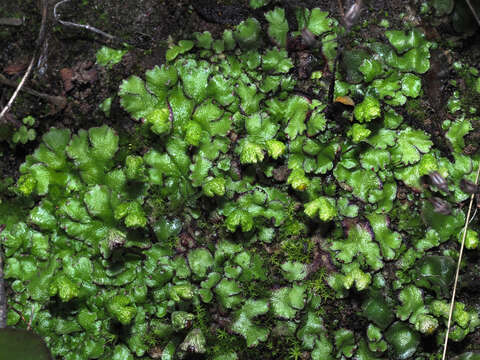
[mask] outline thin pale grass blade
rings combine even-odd
[[[478,24],[480,25],[480,19],[472,5],[470,1],[469,0],[465,0],[473,15]]]
[[[463,233],[459,255],[456,271],[455,279],[452,294],[450,305],[449,314],[445,339],[443,350],[442,360],[446,360],[447,346],[448,344],[449,334],[455,301],[456,290],[459,276],[460,266],[463,254],[464,246],[470,218],[475,194],[472,194],[471,196],[464,228]],[[475,184],[478,184],[478,181],[480,173],[480,163],[476,175]]]

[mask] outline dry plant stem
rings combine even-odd
[[[29,65],[23,77],[6,106],[5,106],[0,114],[0,122],[4,116],[10,109],[15,99],[31,73],[36,59],[44,41],[45,37],[45,30],[47,19],[48,0],[42,0],[42,19],[39,34],[37,38],[35,50]]]
[[[477,207],[474,212],[474,213],[469,221],[469,224],[473,221],[477,213],[478,207]],[[478,203],[477,204],[478,206]]]
[[[10,109],[13,104],[13,103],[21,89],[25,83],[31,72],[33,68],[33,66],[35,62],[35,57],[37,56],[33,56],[28,67],[26,72],[17,87],[9,101],[0,114],[0,121],[2,120],[4,116]]]
[[[6,297],[4,284],[3,265],[3,255],[0,250],[0,329],[2,329],[6,327],[6,319],[7,315],[6,304]]]
[[[40,98],[44,99],[53,104],[59,108],[63,108],[66,106],[66,102],[67,102],[66,98],[61,96],[52,96],[47,94],[41,93],[27,87],[23,87],[22,90],[23,91],[39,98]],[[6,78],[1,74],[0,75],[0,84],[7,85],[7,86],[16,87],[17,85],[16,83]]]
[[[114,36],[104,32],[94,27],[87,24],[87,25],[80,24],[61,20],[58,14],[57,13],[57,8],[64,3],[65,3],[71,0],[63,0],[59,2],[54,6],[54,17],[56,21],[65,26],[79,28],[88,30],[94,32],[107,38],[110,40],[116,40],[121,42],[121,40]]]
[[[457,265],[455,279],[452,294],[450,305],[449,314],[444,344],[442,360],[446,360],[446,356],[449,334],[455,301],[456,290],[458,281],[461,262],[463,254],[464,246],[468,227],[469,221],[471,214],[475,194],[471,194],[470,201],[462,237],[461,245]],[[480,163],[476,175],[475,184],[478,184],[478,181],[480,173]]]
[[[468,0],[465,0],[471,11],[478,24],[480,25],[480,19],[475,10],[471,4],[472,3]]]

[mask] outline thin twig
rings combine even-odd
[[[87,25],[75,23],[68,21],[61,20],[59,15],[57,13],[57,8],[64,3],[65,3],[71,0],[63,0],[59,2],[54,6],[54,12],[53,10],[55,20],[59,22],[61,24],[65,26],[79,28],[88,30],[94,32],[107,38],[111,40],[121,41],[120,39],[115,36],[114,36],[96,28],[87,24]]]
[[[4,116],[10,109],[13,104],[13,103],[21,89],[25,83],[31,72],[34,64],[35,62],[35,56],[33,56],[27,69],[27,70],[19,84],[18,83],[17,87],[9,101],[0,114],[0,121]]]
[[[469,222],[469,224],[473,221],[477,213],[478,208],[475,208],[474,214],[472,216]]]
[[[472,5],[471,4],[469,0],[465,0],[471,11],[474,17],[479,25],[480,27],[480,21],[479,17],[476,12]]]
[[[450,305],[448,320],[445,338],[443,352],[442,360],[446,360],[446,355],[450,329],[453,312],[455,301],[456,290],[457,286],[464,247],[468,226],[475,194],[472,194],[471,196],[464,228],[463,233],[457,266],[454,284],[452,294]],[[478,184],[478,181],[480,173],[480,162],[476,175],[475,184]]]
[[[59,96],[54,96],[38,92],[32,89],[25,86],[21,90],[32,95],[45,100],[53,104],[59,109],[63,109],[66,105],[67,101],[65,97]],[[0,84],[7,85],[7,86],[16,87],[17,85],[16,83],[12,81],[7,79],[6,77],[1,74],[0,75]]]
[[[54,17],[56,21],[65,26],[74,28],[78,28],[94,32],[95,33],[107,38],[111,43],[115,43],[119,45],[123,46],[127,45],[143,49],[141,46],[132,42],[105,32],[97,28],[87,24],[80,24],[68,21],[62,20],[57,12],[57,8],[61,5],[71,0],[63,0],[55,4],[53,14],[54,12]]]
[[[18,94],[30,75],[32,70],[35,63],[36,58],[43,44],[45,37],[45,30],[47,19],[48,0],[42,0],[42,19],[38,37],[37,38],[35,50],[29,65],[23,77],[6,106],[5,106],[0,114],[0,122],[4,116],[10,109]]]

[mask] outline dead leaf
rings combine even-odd
[[[12,64],[8,66],[3,69],[3,72],[8,75],[13,75],[18,74],[24,71],[27,67],[28,63],[24,62],[20,62],[18,63]]]
[[[341,103],[345,105],[351,106],[355,106],[353,99],[352,99],[348,96],[339,96],[341,97],[337,97],[334,101],[335,102]]]
[[[74,73],[72,69],[68,68],[64,68],[60,70],[60,74],[62,79],[65,91],[65,92],[69,92],[73,87],[72,78],[73,80]]]

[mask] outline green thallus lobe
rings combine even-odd
[[[234,341],[256,350],[287,333],[314,359],[408,357],[421,349],[421,334],[441,334],[445,327],[445,289],[451,282],[452,260],[448,254],[436,255],[430,250],[458,235],[465,216],[458,208],[448,215],[437,214],[429,203],[416,198],[398,199],[399,183],[420,190],[422,177],[436,170],[451,181],[452,203],[468,199],[458,185],[462,177],[471,179],[479,158],[463,156],[464,138],[471,130],[469,118],[452,124],[446,136],[454,148],[453,163],[434,149],[429,135],[404,123],[400,107],[411,99],[422,96],[421,75],[429,69],[429,43],[420,30],[386,31],[389,44],[374,40],[367,42],[347,67],[353,67],[345,80],[339,73],[335,96],[360,96],[345,130],[325,117],[327,85],[320,82],[318,100],[295,94],[294,64],[286,50],[287,33],[294,37],[305,27],[321,40],[341,31],[336,21],[318,9],[297,10],[299,29],[288,29],[284,11],[277,8],[266,14],[269,36],[277,48],[262,47],[260,22],[250,18],[215,41],[209,33],[195,34],[195,39],[181,41],[166,52],[167,63],[147,71],[144,80],[135,75],[123,81],[119,92],[122,106],[152,134],[149,149],[143,155],[125,152],[115,131],[104,126],[73,134],[66,129],[51,129],[21,167],[16,192],[31,200],[26,217],[10,215],[4,238],[6,260],[5,275],[15,292],[9,304],[24,314],[33,306],[37,311],[32,327],[43,336],[54,355],[67,359],[114,358],[140,358],[157,346],[162,346],[162,359],[185,358],[190,353],[207,354],[215,359],[245,358],[245,350]],[[331,228],[322,250],[329,252],[333,268],[326,279],[335,297],[346,298],[354,287],[364,299],[362,315],[370,324],[366,333],[355,332],[318,315],[324,305],[321,295],[308,282],[318,257],[309,265],[293,259],[274,264],[262,251],[263,243],[299,242],[309,229],[329,222]],[[452,340],[460,341],[480,324],[477,315],[457,302]],[[222,235],[215,240],[202,240],[202,229],[190,235],[180,223],[198,224],[202,219],[209,222],[204,232],[218,231]],[[210,324],[226,329],[234,339],[229,347],[219,348]],[[9,325],[20,325],[18,314],[12,310],[8,314]],[[218,313],[201,316],[196,308],[215,308]],[[469,232],[469,246],[474,248],[479,235]],[[411,225],[413,215],[428,224]],[[394,276],[385,271],[386,263],[393,264]],[[52,311],[52,303],[62,307],[63,313]],[[221,218],[220,225],[211,224],[214,217]],[[122,327],[121,335],[112,324]],[[296,206],[303,211],[288,212]]]

